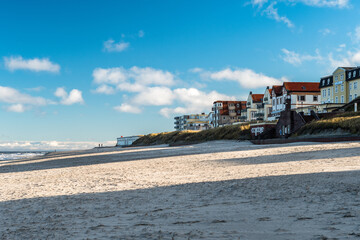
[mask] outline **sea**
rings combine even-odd
[[[11,160],[23,159],[35,157],[42,156],[46,154],[48,152],[36,151],[28,151],[30,152],[24,151],[20,152],[12,151],[2,151],[4,152],[0,152],[0,161]]]

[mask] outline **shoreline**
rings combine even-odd
[[[322,237],[344,239],[360,233],[358,229],[360,199],[360,159],[359,154],[360,142],[332,143],[299,143],[264,145],[255,145],[248,142],[228,141],[216,141],[192,145],[169,147],[165,145],[144,147],[109,149],[101,152],[94,149],[77,152],[66,156],[61,154],[0,165],[0,176],[3,183],[0,187],[0,236],[7,238],[63,238],[80,239],[89,238],[162,239],[232,239],[236,238],[253,239],[318,239]]]

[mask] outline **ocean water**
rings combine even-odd
[[[47,153],[45,152],[0,152],[0,161],[9,160],[23,159],[35,157],[40,156],[42,156]]]

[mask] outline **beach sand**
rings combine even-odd
[[[226,141],[215,141],[196,145],[172,147],[163,146],[126,148],[109,148],[53,154],[35,159],[4,161],[0,163],[0,239],[360,239],[360,142],[332,143],[303,143],[276,145],[253,145],[248,142]]]

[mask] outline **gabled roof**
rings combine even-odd
[[[284,82],[284,86],[287,91],[290,92],[320,92],[319,85],[319,83],[317,82]]]
[[[282,95],[282,85],[273,85],[272,89],[274,92],[276,96],[278,96]]]
[[[268,89],[270,96],[272,93],[272,89]]]
[[[262,102],[263,98],[264,98],[264,94],[252,94],[251,97],[252,97],[252,101],[255,102]]]

